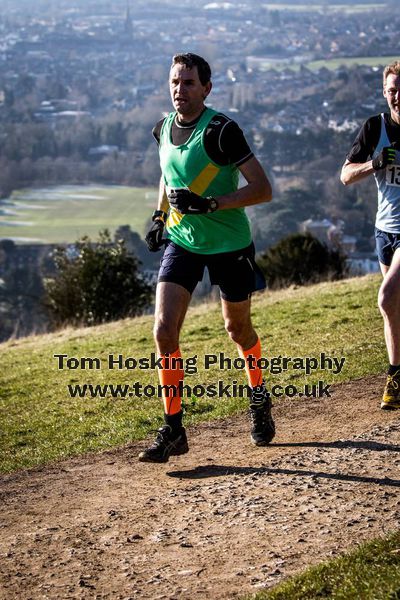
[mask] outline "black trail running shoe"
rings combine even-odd
[[[189,449],[185,428],[183,427],[177,430],[173,430],[169,425],[165,425],[159,429],[154,443],[139,454],[139,461],[143,462],[147,462],[166,463],[171,455],[181,455],[187,453]]]
[[[250,406],[251,436],[252,443],[258,446],[264,446],[269,444],[275,436],[275,425],[271,413],[272,405],[269,392],[265,389],[265,383],[263,382],[262,384],[253,388]]]

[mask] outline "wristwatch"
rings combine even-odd
[[[165,224],[167,217],[167,213],[161,210],[155,210],[152,215],[151,220],[152,218],[152,221],[160,220]]]
[[[215,198],[211,197],[207,197],[209,207],[209,211],[207,212],[213,212],[217,210],[219,205],[217,200]]]

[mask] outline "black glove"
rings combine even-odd
[[[192,215],[213,212],[218,209],[218,203],[213,197],[202,197],[186,188],[181,188],[177,189],[172,189],[168,195],[169,202],[171,206],[182,214],[188,214]]]
[[[388,165],[394,163],[396,156],[396,151],[393,145],[382,148],[382,150],[377,157],[372,160],[372,165],[374,170],[380,170],[384,168]]]
[[[165,239],[163,239],[164,223],[161,219],[156,219],[150,229],[145,238],[149,251],[154,252],[160,250],[165,243]]]

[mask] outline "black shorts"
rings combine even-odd
[[[264,276],[255,261],[255,251],[253,243],[243,249],[230,252],[207,255],[190,252],[169,240],[163,255],[158,278],[158,282],[171,282],[181,285],[192,294],[198,282],[202,280],[205,266],[208,270],[211,283],[220,287],[220,294],[223,299],[232,302],[238,302],[248,299],[254,291],[265,289],[266,285]]]
[[[394,253],[400,246],[400,234],[384,232],[377,228],[375,228],[375,235],[376,247],[378,258],[380,263],[386,266],[390,266]]]

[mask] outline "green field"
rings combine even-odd
[[[157,203],[157,193],[155,189],[147,188],[134,188],[118,186],[94,186],[63,186],[15,191],[9,199],[0,201],[0,238],[11,238],[18,242],[33,241],[52,243],[72,242],[85,234],[95,239],[100,229],[108,228],[112,232],[121,225],[130,225],[132,230],[143,235],[146,222]]]
[[[338,58],[327,60],[323,60],[313,61],[304,65],[311,70],[318,70],[323,67],[334,70],[340,67],[350,68],[356,65],[364,65],[374,67],[382,67],[395,61],[400,59],[398,55],[396,56],[372,57],[360,57],[342,58]]]
[[[267,58],[262,60],[262,64],[257,67],[261,70],[266,71],[270,69],[289,69],[295,71],[299,71],[300,67],[303,66],[311,70],[316,71],[322,68],[326,68],[330,70],[335,70],[341,67],[350,68],[357,65],[375,67],[380,68],[399,59],[398,56],[378,56],[374,57],[341,57],[300,63],[293,60],[271,60]]]
[[[398,55],[396,56],[356,56],[348,58],[344,57],[330,58],[322,60],[315,60],[307,62],[297,62],[293,59],[281,59],[283,60],[264,58],[258,63],[257,68],[264,72],[270,69],[290,69],[293,71],[299,71],[301,66],[305,67],[313,71],[318,71],[323,68],[334,70],[343,67],[348,69],[357,65],[381,68],[399,59]]]
[[[270,10],[284,10],[302,12],[315,12],[332,13],[339,12],[346,15],[351,14],[371,11],[372,10],[383,10],[387,8],[386,3],[366,4],[360,3],[350,4],[303,4],[279,3],[269,4],[270,3],[262,5]]]

